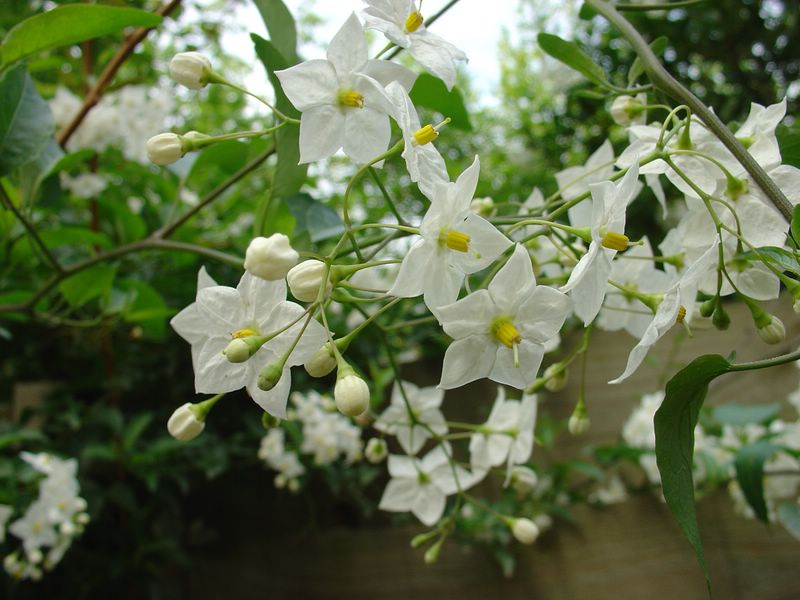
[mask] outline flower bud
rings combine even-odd
[[[261,422],[264,429],[269,430],[274,428],[280,425],[281,419],[270,414],[264,411],[261,418]]]
[[[785,339],[785,328],[782,322],[775,316],[771,316],[769,323],[757,329],[759,335],[764,342],[768,344],[777,344],[781,342]]]
[[[228,345],[223,352],[230,363],[242,363],[247,361],[251,356],[249,347],[245,340],[241,338],[237,338],[232,340]]]
[[[424,560],[426,564],[433,564],[438,561],[444,539],[443,537],[440,537],[432,546],[428,548],[424,555]]]
[[[365,456],[368,461],[373,464],[379,463],[386,458],[388,451],[386,441],[380,438],[371,438],[368,442],[365,449]]]
[[[147,155],[149,160],[156,165],[167,165],[175,162],[181,158],[187,152],[181,136],[173,133],[162,133],[148,139],[146,146]]]
[[[266,365],[261,371],[258,376],[257,382],[258,388],[264,391],[268,391],[274,388],[280,380],[283,373],[284,363],[286,361],[280,361]]]
[[[327,276],[325,263],[314,259],[300,262],[287,273],[287,281],[292,294],[299,300],[303,302],[312,302],[316,300],[322,283],[323,277]],[[329,280],[326,285],[326,295],[332,290],[332,285]]]
[[[288,237],[284,234],[276,233],[268,237],[256,237],[249,244],[246,252],[244,264],[245,270],[257,277],[270,281],[282,280],[292,267],[296,265],[300,255],[292,248]]]
[[[206,86],[212,71],[212,67],[210,61],[203,55],[197,52],[183,52],[175,55],[172,59],[169,66],[169,70],[172,77],[176,82],[190,89],[200,89]]]
[[[530,545],[530,544],[534,543],[538,536],[540,531],[537,525],[529,519],[525,518],[520,518],[518,519],[514,519],[511,528],[515,539],[521,543]]]
[[[346,416],[354,417],[360,415],[366,411],[369,405],[370,392],[366,382],[360,377],[355,374],[351,368],[349,374],[342,374],[342,369],[340,369],[340,374],[337,380],[334,390],[334,400],[339,411]]]
[[[712,316],[716,308],[717,304],[717,296],[701,303],[700,307],[699,312],[702,317],[707,318]]]
[[[551,365],[544,371],[543,376],[545,380],[545,388],[552,392],[557,392],[563,390],[567,384],[567,371],[561,364],[556,363]]]
[[[490,197],[485,197],[481,198],[475,198],[471,201],[470,208],[472,212],[485,217],[490,216],[495,207],[494,200]]]
[[[538,482],[538,477],[535,471],[527,467],[519,466],[513,467],[511,478],[511,485],[519,494],[524,495],[531,493],[535,488]]]
[[[718,303],[713,313],[712,318],[712,323],[717,330],[724,331],[729,328],[731,321],[730,317],[727,312],[723,308],[721,303]]]
[[[303,366],[310,376],[317,378],[323,377],[331,373],[336,366],[336,359],[332,350],[330,342],[326,342]]]
[[[625,95],[616,97],[612,104],[609,111],[615,123],[624,126],[630,125],[633,121],[645,109],[640,99]]]
[[[167,427],[170,434],[176,439],[180,441],[188,441],[193,439],[199,435],[204,430],[205,424],[204,420],[198,418],[194,409],[194,404],[190,403],[186,403],[176,409],[168,420]]]
[[[568,424],[568,430],[573,435],[581,435],[589,429],[590,423],[588,416],[582,414],[573,413],[570,418]]]

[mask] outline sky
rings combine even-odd
[[[432,26],[431,30],[463,50],[470,60],[465,68],[469,74],[480,103],[484,105],[492,105],[499,79],[498,46],[503,26],[507,27],[513,36],[517,10],[517,0],[494,0],[489,11],[486,0],[461,0]],[[301,5],[307,11],[310,5],[325,23],[316,29],[316,37],[323,46],[335,33],[353,11],[360,12],[365,5],[359,0],[283,0],[295,16]],[[246,3],[237,10],[237,22],[247,24],[247,29],[267,38],[266,29],[256,8],[252,3]],[[246,33],[232,33],[226,41],[226,48],[244,58],[252,58],[252,44]],[[259,71],[254,70],[252,78],[246,82],[249,88],[259,93],[268,93],[268,85]],[[447,0],[424,0],[421,13],[426,17],[435,13],[445,4]],[[301,51],[305,59],[324,57],[324,49],[304,47]],[[376,34],[376,45],[370,50],[376,52],[386,44],[381,34]]]

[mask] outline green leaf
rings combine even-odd
[[[196,190],[209,191],[221,183],[247,163],[249,144],[235,139],[215,144],[201,151],[194,162],[186,177],[186,185]]]
[[[800,263],[796,254],[784,248],[771,246],[757,248],[758,255],[755,251],[744,252],[738,255],[735,259],[761,262],[760,256],[785,271],[800,275]]]
[[[24,164],[19,170],[20,192],[26,205],[30,206],[38,193],[42,183],[49,175],[53,173],[53,169],[63,160],[64,155],[63,151],[53,137],[49,142],[35,159]]]
[[[85,269],[66,279],[59,284],[59,290],[72,307],[78,307],[95,298],[110,291],[116,271],[116,266],[99,264],[95,266]]]
[[[745,405],[733,403],[716,406],[712,410],[712,418],[719,423],[735,426],[740,426],[752,423],[763,423],[771,420],[777,416],[781,409],[781,405],[777,403],[760,405]]]
[[[317,201],[307,194],[301,193],[285,199],[286,204],[295,219],[295,234],[300,235],[304,230],[308,230],[311,242],[317,242],[340,234],[344,232],[343,222],[337,212],[330,207]]]
[[[168,307],[159,292],[143,281],[131,279],[125,279],[115,284],[130,294],[130,299],[122,312],[125,322],[136,323],[141,326],[145,336],[151,338],[160,338],[165,334],[166,328],[165,320],[174,314],[174,310]]]
[[[298,63],[298,58],[296,50],[297,40],[296,25],[291,13],[281,0],[253,0],[266,26],[272,43],[278,52],[292,65]]]
[[[461,130],[470,131],[472,127],[463,97],[457,88],[448,91],[444,83],[438,78],[426,73],[422,73],[417,78],[409,94],[414,104],[437,112],[451,119],[448,125]]]
[[[635,82],[644,72],[644,67],[641,59],[637,56],[634,60],[628,74],[628,85],[632,86]],[[650,48],[656,56],[660,56],[666,50],[668,43],[668,38],[665,36],[661,36],[650,42]]]
[[[609,86],[604,70],[598,65],[576,44],[562,39],[558,36],[546,33],[539,33],[537,37],[540,48],[549,55],[582,74],[593,83],[605,87]]]
[[[0,450],[25,442],[41,442],[47,440],[41,432],[27,429],[20,429],[20,430],[0,435]]]
[[[769,522],[768,511],[764,497],[763,483],[764,463],[779,448],[765,440],[760,440],[742,447],[737,453],[734,462],[738,482],[747,501],[759,519],[765,523]]]
[[[153,413],[142,413],[135,417],[127,427],[125,430],[122,441],[125,450],[130,451],[134,446],[141,435],[150,423],[154,417]]]
[[[32,54],[45,50],[73,44],[120,31],[127,27],[152,27],[158,25],[162,19],[159,15],[137,9],[117,7],[95,4],[68,4],[33,16],[15,25],[8,33],[0,46],[0,59],[3,64],[9,64]]]
[[[50,142],[54,129],[54,122],[48,105],[39,95],[35,88],[34,83],[23,64],[4,73],[0,82],[0,176],[8,175],[13,170],[38,157]]]
[[[793,210],[791,224],[791,235],[795,242],[800,245],[800,205],[796,205]]]
[[[704,573],[709,592],[711,588],[710,579],[698,527],[694,499],[693,466],[694,429],[711,381],[730,370],[731,364],[720,355],[706,355],[696,359],[676,374],[667,384],[665,399],[655,415],[656,457],[665,499],[683,532],[694,549],[699,563]]]
[[[778,518],[790,534],[797,539],[800,540],[800,505],[796,502],[783,502],[777,508]]]
[[[796,123],[793,127],[789,127],[781,125],[776,128],[776,135],[782,158],[783,163],[800,168],[800,127]]]

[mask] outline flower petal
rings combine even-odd
[[[333,105],[339,85],[335,69],[329,61],[321,59],[314,59],[299,64],[289,68],[275,72],[287,97],[297,110],[304,112],[311,108],[323,105]]]
[[[346,109],[345,121],[344,152],[357,163],[363,164],[368,162],[385,152],[388,147],[390,139],[390,125],[388,115],[367,106],[363,108]]]
[[[515,316],[515,324],[520,330],[524,339],[528,339],[540,343],[544,343],[554,337],[560,330],[570,310],[571,302],[566,295],[553,288],[546,286],[536,286],[523,300]]]
[[[327,51],[327,58],[333,65],[340,77],[361,69],[368,60],[368,48],[362,26],[354,11],[330,41]]]
[[[445,332],[454,339],[460,339],[474,334],[483,335],[487,334],[492,320],[496,314],[496,310],[489,292],[483,289],[470,294],[458,301],[438,308],[437,315]]]
[[[515,367],[513,350],[502,345],[496,346],[496,358],[492,369],[488,377],[493,381],[520,389],[524,389],[531,385],[536,378],[544,353],[544,349],[542,345],[523,338],[522,342],[517,347],[519,362],[519,367]]]
[[[487,377],[491,371],[495,361],[497,345],[484,335],[475,335],[455,341],[447,348],[444,358],[441,380],[439,386],[443,389],[452,389],[481,378]]]

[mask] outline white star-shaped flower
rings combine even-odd
[[[388,294],[399,297],[413,297],[423,294],[425,303],[431,311],[456,300],[466,274],[477,272],[492,263],[512,242],[486,220],[473,213],[470,208],[477,184],[480,166],[477,155],[473,164],[462,173],[454,183],[440,183],[435,186],[431,198],[431,205],[420,226],[421,239],[414,243],[402,263],[397,278]]]
[[[467,58],[463,51],[426,29],[423,19],[416,6],[414,0],[364,0],[368,7],[362,12],[366,27],[380,31],[392,42],[406,49],[411,56],[427,70],[444,81],[449,91],[455,83],[457,62],[466,62]]]
[[[327,50],[327,59],[310,60],[276,73],[288,98],[301,114],[299,146],[301,164],[327,158],[343,147],[345,153],[358,163],[365,163],[386,151],[390,138],[390,127],[388,115],[392,110],[383,88],[395,80],[408,91],[417,77],[412,71],[389,61],[369,60],[367,45],[361,23],[353,13],[333,38]]]
[[[249,394],[262,409],[277,417],[286,418],[286,404],[291,384],[290,367],[302,364],[314,354],[326,340],[325,329],[312,318],[285,363],[280,379],[270,391],[264,391],[257,386],[258,375],[264,366],[278,362],[301,334],[305,309],[299,305],[286,300],[286,281],[266,281],[245,273],[236,288],[208,285],[210,279],[201,272],[196,302],[187,307],[172,319],[171,324],[178,333],[191,344],[196,388],[197,393],[224,393],[246,387]],[[232,339],[253,336],[269,336],[293,323],[291,326],[262,345],[248,361],[233,364],[223,353]]]
[[[558,333],[570,309],[570,300],[564,294],[550,287],[536,285],[529,255],[522,246],[517,245],[511,257],[490,283],[487,289],[479,290],[452,304],[441,307],[438,312],[444,331],[455,340],[445,352],[440,388],[451,389],[484,377],[520,389],[528,387],[535,379],[544,354],[544,344]]]
[[[444,435],[448,430],[445,419],[440,409],[444,395],[443,391],[435,387],[419,388],[413,384],[405,382],[396,382],[393,388],[390,406],[379,416],[374,425],[377,430],[397,437],[398,441],[405,452],[410,455],[416,455],[431,436],[431,430],[438,435]],[[405,397],[409,400],[407,404],[401,391],[405,391]]]

